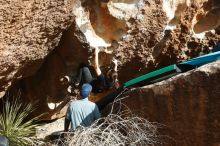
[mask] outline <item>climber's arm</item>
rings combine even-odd
[[[118,70],[117,71],[118,66],[118,62],[114,57],[112,61],[114,64],[114,71],[117,72]]]
[[[95,66],[94,66],[97,76],[100,76],[102,72],[101,71],[99,64],[99,62],[98,58],[99,60],[98,56],[99,52],[99,48],[95,48]]]

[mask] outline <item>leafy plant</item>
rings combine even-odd
[[[8,138],[10,145],[17,146],[29,145],[33,145],[35,141],[33,137],[32,137],[35,133],[35,128],[39,125],[35,122],[37,118],[38,117],[32,118],[28,118],[31,112],[32,114],[33,110],[33,109],[30,103],[25,105],[21,103],[16,100],[10,102],[7,100],[3,106],[3,111],[0,115],[0,135],[3,135]]]

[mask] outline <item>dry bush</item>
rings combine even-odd
[[[58,146],[56,145],[63,146],[69,145],[72,146],[121,146],[126,145],[137,146],[135,145],[151,146],[156,145],[160,143],[159,138],[157,134],[157,123],[152,123],[145,119],[132,114],[130,110],[123,110],[125,106],[121,104],[117,104],[121,101],[119,100],[112,104],[112,109],[109,115],[105,117],[101,118],[94,122],[91,126],[87,127],[81,127],[77,129],[74,133],[70,132],[65,134],[65,138],[61,138],[53,142],[54,143],[49,145]],[[118,113],[113,112],[116,104]],[[120,105],[120,107],[117,106]]]
[[[155,126],[150,123],[146,120],[142,118],[138,117],[128,117],[122,118],[122,116],[112,114],[107,117],[101,119],[97,121],[91,126],[87,128],[82,127],[81,129],[76,131],[73,136],[68,136],[64,143],[65,145],[68,144],[74,146],[86,146],[84,145],[91,146],[107,146],[128,145],[153,145],[157,143],[158,142],[157,138],[156,133],[157,130]],[[103,121],[102,120],[104,121],[100,124],[99,125],[99,121]]]

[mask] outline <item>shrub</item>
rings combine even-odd
[[[100,119],[93,124],[89,127],[81,127],[81,129],[77,130],[72,136],[70,132],[69,134],[63,143],[63,146],[65,145],[78,146],[109,146],[130,145],[134,146],[138,145],[151,146],[159,143],[157,135],[157,128],[156,126],[145,119],[140,117],[134,116],[128,116],[124,117],[120,115],[112,114],[111,114],[106,117]],[[99,123],[101,120],[101,124]]]
[[[60,138],[50,143],[50,145],[57,146],[64,146],[68,145],[75,146],[118,146],[122,145],[135,146],[137,145],[150,146],[161,144],[159,140],[159,135],[158,137],[157,129],[159,125],[158,123],[152,123],[145,119],[136,115],[132,114],[132,113],[124,104],[122,109],[122,103],[116,105],[117,107],[116,113],[112,111],[115,106],[112,106],[112,110],[108,116],[101,118],[94,122],[91,126],[87,127],[81,127],[77,129],[74,133],[72,132],[64,133],[65,138]]]
[[[1,114],[0,115],[0,135],[2,135],[8,138],[10,145],[17,146],[29,145],[33,145],[36,142],[32,136],[35,134],[35,130],[36,126],[38,126],[35,121],[36,121],[37,117],[33,118],[29,118],[30,113],[34,112],[33,111],[31,104],[27,104],[25,105],[21,103],[16,100],[10,102],[7,100],[3,106],[3,110]]]

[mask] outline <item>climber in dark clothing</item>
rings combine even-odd
[[[78,68],[78,72],[77,72],[75,84],[78,86],[84,83],[88,83],[92,84],[90,83],[94,80],[92,74],[91,74],[89,66],[84,63],[80,63],[79,67]]]
[[[92,93],[99,93],[114,86],[116,88],[120,87],[119,86],[118,82],[117,67],[117,60],[115,59],[113,59],[114,66],[114,70],[112,71],[108,71],[106,76],[102,73],[99,65],[98,58],[99,50],[97,47],[95,50],[95,63],[94,67],[96,74],[97,78],[96,79],[94,78],[93,77],[89,68],[86,64],[82,63],[80,65],[76,78],[76,86],[79,86],[85,83],[88,83],[92,85],[93,87]]]

